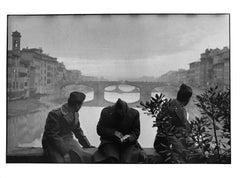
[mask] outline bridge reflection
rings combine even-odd
[[[76,82],[66,82],[61,84],[60,86],[61,90],[70,85],[83,85],[89,87],[93,89],[94,96],[92,100],[84,103],[85,106],[96,106],[103,107],[108,105],[112,105],[112,102],[108,101],[104,98],[104,94],[105,92],[126,93],[139,93],[140,96],[138,101],[128,104],[132,107],[135,107],[140,104],[141,101],[145,102],[149,100],[150,100],[152,91],[158,87],[167,86],[171,85],[169,83],[161,82],[145,82],[125,81],[80,81]],[[134,86],[134,89],[130,91],[124,91],[118,87],[123,85]],[[105,89],[110,87],[111,88],[110,86],[118,86],[114,89],[109,91],[110,90],[105,90]]]
[[[113,90],[106,90],[106,89],[105,87],[105,92],[120,93],[139,93],[140,91],[140,89],[136,87],[128,85],[118,85],[116,86],[115,86]],[[120,88],[121,86],[130,87],[134,88],[129,90],[124,90]]]

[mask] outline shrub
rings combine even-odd
[[[184,139],[188,140],[187,148],[184,153],[185,153],[185,158],[187,162],[208,163],[231,163],[231,153],[230,130],[230,90],[222,91],[216,87],[207,89],[201,94],[196,96],[197,101],[195,105],[196,105],[199,110],[201,114],[200,118],[196,117],[193,121],[190,122],[191,130],[190,134],[186,135],[181,133],[179,139]],[[165,137],[179,134],[179,132],[172,124],[172,120],[175,116],[169,108],[169,104],[171,101],[171,99],[166,99],[163,94],[157,95],[156,93],[155,97],[151,97],[151,100],[145,103],[141,102],[141,107],[145,114],[150,115],[154,118],[153,127],[158,127],[157,135],[155,136],[164,138]],[[173,155],[172,145],[162,144],[164,143],[159,143],[159,145],[155,145],[155,148],[158,153],[164,155],[164,163],[181,163],[181,159],[177,159]]]
[[[206,161],[206,162],[217,163],[230,163],[231,159],[230,124],[230,90],[222,91],[217,87],[213,88],[206,89],[201,95],[196,96],[197,101],[196,105],[201,113],[201,118],[195,118],[191,123],[192,133],[192,137],[202,152]]]

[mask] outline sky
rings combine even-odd
[[[67,69],[77,69],[82,71],[83,75],[88,75],[108,78],[109,79],[120,79],[135,78],[143,76],[151,76],[158,77],[171,70],[185,69],[189,69],[189,63],[200,59],[200,54],[204,52],[206,48],[222,48],[229,45],[229,15],[67,15],[63,16],[8,16],[8,48],[11,49],[11,33],[16,30],[21,33],[21,47],[37,48],[41,47],[45,53],[58,58],[58,61],[63,61]]]

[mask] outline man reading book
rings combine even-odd
[[[140,125],[139,112],[135,109],[128,107],[127,103],[118,98],[116,103],[112,106],[107,107],[102,110],[101,114],[100,119],[97,126],[97,132],[100,137],[101,142],[99,147],[97,151],[94,155],[95,162],[116,163],[132,163],[143,162],[145,158],[145,155],[138,142],[138,138],[140,134]]]

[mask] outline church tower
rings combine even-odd
[[[12,33],[12,50],[15,51],[20,51],[20,42],[21,34],[17,31],[16,31]]]

